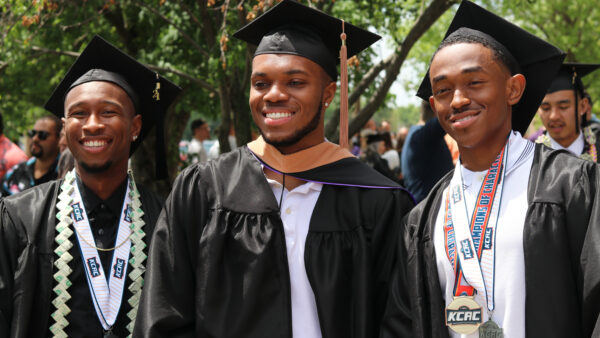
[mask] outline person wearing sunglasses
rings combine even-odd
[[[57,178],[57,166],[59,155],[59,137],[62,126],[60,119],[53,115],[47,115],[38,119],[35,123],[32,129],[26,133],[30,139],[30,152],[32,156],[29,160],[20,163],[11,168],[2,180],[0,195],[5,196],[14,194],[43,183],[53,180]]]

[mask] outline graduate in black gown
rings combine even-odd
[[[565,149],[582,158],[598,163],[598,150],[600,146],[600,130],[587,119],[587,112],[592,109],[590,99],[586,94],[585,88],[582,81],[583,77],[598,69],[600,64],[565,63],[551,85],[539,108],[538,112],[546,130],[544,134],[539,136],[536,141],[554,149]]]
[[[163,114],[180,89],[145,67],[99,37],[94,37],[67,73],[46,104],[47,109],[63,119],[68,146],[75,160],[75,168],[63,179],[49,182],[3,199],[0,203],[0,337],[125,337],[131,335],[143,284],[146,246],[150,242],[151,234],[163,204],[161,198],[142,186],[137,186],[128,170],[129,157],[156,121],[158,114]],[[154,92],[158,82],[161,88]]]
[[[397,337],[412,325],[411,337],[460,337],[459,331],[469,337],[535,337],[598,337],[600,333],[600,198],[599,171],[596,164],[525,140],[520,135],[527,127],[558,70],[564,56],[561,51],[476,5],[463,1],[444,40],[433,57],[427,77],[421,85],[419,96],[428,99],[442,126],[457,141],[461,157],[456,169],[441,180],[427,197],[406,218],[407,259],[398,264],[383,327],[383,337]],[[404,308],[406,299],[410,299],[410,310]]]
[[[377,336],[383,312],[400,232],[400,220],[413,206],[412,197],[396,184],[360,162],[347,149],[324,140],[324,111],[335,97],[338,53],[342,21],[293,1],[283,1],[236,33],[237,37],[258,45],[252,66],[250,105],[253,117],[262,135],[259,139],[207,163],[189,167],[178,177],[157,224],[150,250],[146,283],[135,331],[138,337],[346,337],[368,338]],[[348,55],[354,55],[377,40],[377,36],[346,23]]]

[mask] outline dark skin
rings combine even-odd
[[[470,43],[459,43],[440,49],[432,61],[430,71],[433,94],[428,101],[436,114],[443,129],[455,139],[459,147],[461,163],[466,168],[472,171],[483,171],[489,168],[505,144],[511,128],[512,106],[520,100],[526,85],[525,77],[521,74],[511,75],[507,67],[494,58],[492,51],[480,44]]]
[[[249,100],[254,121],[268,143],[274,142],[275,147],[283,154],[291,154],[314,146],[324,142],[324,111],[335,95],[336,85],[319,65],[308,59],[300,56],[284,54],[263,54],[255,57],[253,61],[250,96]],[[306,182],[286,175],[285,182],[286,189],[292,190]],[[283,184],[283,175],[265,169],[265,175]],[[307,128],[316,115],[320,113],[318,123],[314,129]],[[306,134],[297,139],[299,130],[307,130]],[[293,144],[277,145],[277,143],[284,143],[293,139]]]
[[[133,103],[123,89],[116,85],[108,82],[94,81],[75,86],[67,95],[65,99],[65,115],[63,123],[68,146],[76,160],[75,167],[77,173],[85,185],[89,188],[101,199],[106,200],[123,182],[127,178],[128,161],[130,148],[135,136],[139,135],[142,123],[141,116],[135,114]]]

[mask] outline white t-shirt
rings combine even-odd
[[[522,138],[518,132],[512,132],[510,137],[506,171],[496,235],[495,278],[495,308],[491,318],[502,328],[505,338],[512,338],[525,337],[525,271],[523,241],[524,223],[528,207],[527,196],[527,190],[530,172],[533,161],[534,149],[534,143]],[[444,247],[444,206],[440,206],[434,230],[434,245],[439,279],[446,306],[453,300],[453,292],[455,280],[455,273],[446,255]],[[487,171],[473,172],[461,166],[464,187],[464,194],[470,219],[479,190]],[[487,321],[489,317],[485,296],[477,294],[475,299],[483,310],[483,322]],[[451,337],[458,338],[463,337],[448,328]],[[478,332],[465,336],[471,338],[478,338]]]
[[[393,171],[394,170],[400,166],[400,160],[398,152],[395,150],[391,149],[391,150],[386,151],[381,157],[386,160],[388,165],[389,169]]]
[[[292,322],[293,337],[320,338],[322,337],[314,293],[307,277],[304,258],[305,245],[311,217],[322,188],[322,184],[311,182],[307,182],[290,191],[284,189],[283,198],[281,204],[281,217],[284,229],[291,288]],[[278,202],[281,198],[282,186],[279,182],[266,178]]]

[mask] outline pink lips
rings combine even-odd
[[[453,128],[456,129],[463,129],[467,128],[472,125],[476,121],[479,116],[479,112],[475,112],[477,113],[461,113],[451,117],[450,120]]]

